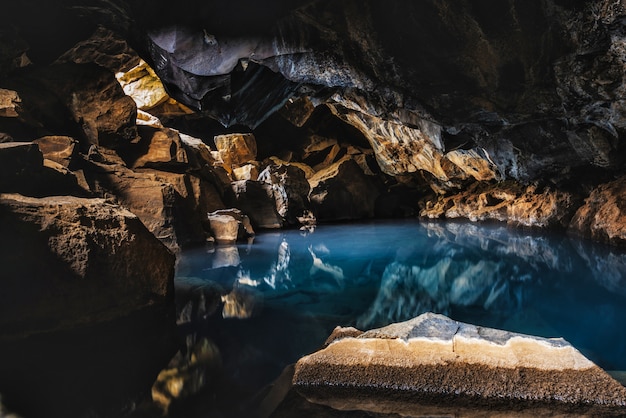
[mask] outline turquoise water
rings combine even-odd
[[[178,305],[182,310],[181,332],[208,337],[220,352],[226,377],[238,387],[253,392],[276,377],[286,365],[319,348],[336,325],[351,326],[364,330],[406,320],[428,311],[445,314],[459,321],[548,337],[563,337],[600,366],[608,370],[626,370],[626,254],[559,234],[541,234],[494,225],[480,225],[467,223],[403,221],[361,224],[319,226],[314,233],[306,234],[296,230],[259,234],[251,244],[185,251],[179,261],[176,281]]]

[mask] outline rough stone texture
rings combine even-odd
[[[145,110],[151,109],[167,101],[169,97],[160,80],[149,65],[145,61],[141,61],[138,65],[125,72],[120,72],[116,74],[116,78],[121,85],[128,96],[132,97],[136,104],[138,109]]]
[[[305,176],[304,171],[297,167],[288,164],[282,165],[272,165],[266,167],[258,176],[258,181],[263,183],[270,189],[275,201],[277,213],[284,219],[286,224],[297,224],[297,218],[310,208],[308,197],[310,190],[310,186]]]
[[[227,170],[232,170],[235,166],[239,166],[255,160],[257,155],[257,147],[255,138],[253,134],[230,134],[226,135],[219,135],[214,138],[214,141],[220,156]]]
[[[626,389],[582,355],[563,339],[546,339],[475,326],[454,321],[444,316],[427,313],[409,321],[370,331],[354,337],[340,335],[325,348],[299,360],[296,365],[293,383],[297,390],[310,400],[326,404],[341,403],[343,396],[354,399],[360,395],[367,396],[371,402],[353,404],[354,409],[393,413],[393,402],[404,401],[404,410],[410,405],[429,405],[445,403],[450,406],[488,405],[507,406],[514,410],[525,405],[552,405],[556,411],[563,406],[592,405],[615,408],[619,411],[626,406]],[[331,387],[337,389],[337,395],[333,397]]]
[[[126,315],[145,307],[168,303],[173,296],[174,257],[144,226],[136,216],[124,209],[100,199],[85,199],[65,196],[42,198],[30,198],[15,194],[2,194],[0,198],[2,233],[0,244],[3,269],[0,275],[2,313],[0,323],[3,337],[67,328],[106,321]]]
[[[129,148],[127,160],[131,168],[136,169],[141,168],[180,169],[185,167],[188,163],[188,158],[179,135],[175,130],[165,128],[161,129],[156,129],[149,127],[140,127],[139,132],[141,139],[138,143],[133,145]]]
[[[466,218],[474,221],[495,220],[507,222],[516,225],[546,227],[551,226],[566,227],[579,204],[577,198],[570,193],[534,185],[525,186],[515,182],[507,182],[490,185],[477,183],[471,186],[465,191],[445,197],[439,197],[435,202],[428,202],[421,215],[430,218]]]
[[[76,140],[70,137],[60,136],[46,136],[33,141],[40,149],[45,159],[52,160],[66,168],[68,168],[72,162],[72,160],[78,158],[78,144]]]
[[[266,184],[256,181],[251,181],[241,180],[232,182],[232,188],[234,195],[232,206],[241,209],[244,213],[248,215],[254,227],[261,229],[274,229],[283,227],[283,219],[278,212],[272,189]]]
[[[626,201],[626,178],[622,177],[614,181],[601,185],[592,191],[589,197],[585,200],[585,204],[579,208],[570,223],[569,231],[573,233],[599,241],[621,246],[626,246],[626,207],[624,206]]]
[[[311,186],[310,199],[312,209],[317,219],[321,221],[346,220],[352,219],[369,218],[374,216],[376,198],[380,195],[378,189],[371,179],[366,176],[356,162],[346,156],[329,167],[318,172],[308,180]]]
[[[218,244],[234,244],[236,241],[251,237],[255,235],[249,217],[237,209],[223,209],[209,213],[208,216],[210,227],[214,237]]]

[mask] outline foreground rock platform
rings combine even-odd
[[[352,328],[337,328],[330,337],[325,348],[299,360],[295,367],[293,382],[294,388],[309,401],[343,410],[363,410],[375,413],[394,413],[403,414],[427,411],[434,407],[441,413],[441,407],[501,411],[516,411],[531,409],[590,414],[594,416],[616,416],[626,413],[626,389],[564,340],[536,337],[461,323],[437,314],[427,313],[409,321],[362,333]]]

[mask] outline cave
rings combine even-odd
[[[618,360],[625,347],[616,327],[624,320],[626,224],[625,74],[626,6],[621,1],[369,0],[165,1],[125,0],[28,0],[0,5],[0,274],[0,415],[104,417],[204,416],[345,416],[336,411],[356,408],[355,416],[386,416],[384,410],[360,410],[353,396],[377,399],[399,415],[410,402],[392,388],[333,391],[321,385],[318,393],[297,385],[299,358],[322,346],[335,325],[380,329],[431,312],[476,325],[541,336],[562,336],[623,383],[626,366]],[[539,399],[535,405],[484,403],[462,393],[459,406],[467,415],[494,408],[504,413],[529,407],[575,414],[622,414],[626,399],[613,401],[577,400],[561,406]],[[446,396],[421,406],[426,413],[441,413]],[[570,324],[583,321],[593,337],[578,337]],[[551,310],[550,294],[561,294],[568,301]],[[275,342],[284,337],[274,326],[303,341]],[[616,350],[602,353],[601,341],[611,341]]]

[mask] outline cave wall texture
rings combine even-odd
[[[624,172],[626,24],[626,2],[618,0],[574,1],[552,0],[436,0],[383,2],[379,0],[224,1],[65,0],[52,3],[34,0],[2,4],[0,39],[0,78],[13,91],[25,85],[34,90],[42,78],[52,79],[46,90],[61,89],[63,73],[80,82],[80,71],[73,67],[59,68],[59,62],[82,63],[87,47],[67,58],[67,51],[89,38],[98,25],[116,36],[93,47],[89,61],[111,72],[124,71],[136,64],[137,57],[125,56],[119,39],[128,43],[153,68],[171,97],[195,111],[195,116],[217,121],[227,130],[261,131],[279,116],[299,128],[316,122],[315,115],[324,112],[373,150],[377,170],[397,184],[432,194],[420,200],[422,215],[452,217],[456,214],[486,206],[493,208],[488,216],[460,215],[478,219],[507,219],[516,211],[499,204],[524,200],[530,186],[535,196],[567,194],[554,204],[564,206],[565,215],[557,214],[558,224],[566,227],[575,210],[598,185],[619,179]],[[133,125],[118,124],[99,136],[113,148],[137,135]],[[78,135],[89,138],[105,116],[101,115]],[[4,129],[13,140],[32,140],[38,135],[32,131],[16,139],[16,129]],[[52,129],[43,122],[46,133],[76,134],[66,126]],[[289,138],[276,138],[276,147],[289,147]],[[534,222],[531,218],[518,223],[548,225],[552,222]],[[45,121],[60,117],[42,110]],[[462,197],[469,190],[482,198]],[[122,100],[108,105],[119,109]],[[55,71],[44,70],[54,64]]]

